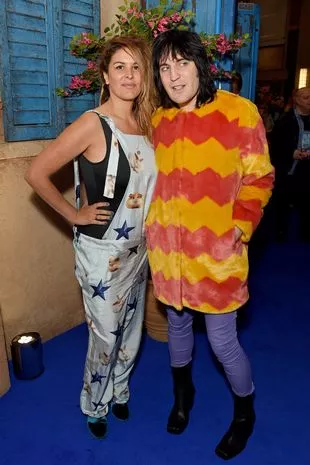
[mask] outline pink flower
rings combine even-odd
[[[92,39],[90,39],[88,33],[84,33],[86,32],[82,33],[82,39],[78,42],[81,44],[83,44],[88,45],[92,43]]]
[[[178,22],[182,21],[182,16],[177,12],[175,13],[170,17],[173,22]]]
[[[238,39],[234,39],[233,44],[238,47],[241,47],[243,44],[243,40],[239,38]]]
[[[78,45],[88,45],[92,43],[92,41],[90,39],[86,38],[79,40]]]
[[[88,89],[91,87],[92,83],[90,80],[83,79],[79,76],[73,76],[69,85],[69,89],[74,90],[79,90],[84,89],[82,88]]]
[[[158,24],[165,26],[169,24],[169,19],[168,17],[164,17],[160,19]]]
[[[227,53],[232,50],[232,46],[228,39],[227,40],[224,34],[221,34],[217,37],[216,42],[216,48],[218,52],[219,53],[223,55]]]
[[[212,74],[216,74],[218,73],[218,69],[216,65],[212,64],[210,64],[210,70]]]
[[[136,13],[137,11],[137,10],[136,6],[132,6],[134,7],[128,9],[127,12],[129,15],[132,15]]]
[[[69,87],[71,89],[79,89],[81,87],[80,82],[81,80],[79,76],[73,76],[71,80],[71,84],[70,82]]]
[[[164,32],[168,30],[169,21],[167,17],[162,18],[158,23],[157,28],[157,30],[160,32]]]
[[[87,69],[90,70],[97,70],[97,66],[96,62],[90,61],[88,61],[87,65]]]
[[[88,89],[91,87],[92,83],[90,80],[82,80],[83,82],[83,84],[87,90]]]

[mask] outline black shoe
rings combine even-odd
[[[253,431],[255,422],[255,414],[253,406],[253,394],[245,397],[234,396],[235,398],[234,418],[228,430],[216,448],[215,453],[224,460],[228,460],[234,457],[243,451],[246,446],[247,442]]]
[[[116,418],[120,419],[121,420],[128,420],[129,416],[129,411],[128,404],[126,403],[123,404],[115,403],[112,406],[112,412]]]
[[[93,436],[97,439],[104,439],[107,433],[108,426],[106,417],[96,418],[92,417],[88,417],[87,422],[87,424],[88,428]]]
[[[190,411],[193,407],[195,391],[192,381],[191,372],[191,362],[189,364],[183,367],[172,367],[173,380],[174,384],[174,395],[175,401],[169,416],[167,426],[167,431],[172,434],[181,434],[186,428],[188,424]]]

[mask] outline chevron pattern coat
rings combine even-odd
[[[185,112],[176,108],[166,109],[159,108],[153,117],[154,139],[158,177],[146,224],[149,259],[155,295],[161,301],[179,310],[185,307],[206,313],[220,313],[234,311],[248,300],[248,288],[247,284],[248,270],[247,243],[260,220],[262,211],[270,196],[273,183],[274,171],[269,159],[264,127],[255,105],[243,98],[224,91],[218,91],[214,101],[190,112]],[[236,227],[242,231],[242,237],[236,241]]]

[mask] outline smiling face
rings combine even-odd
[[[186,111],[190,111],[196,107],[197,94],[199,89],[199,78],[197,68],[194,62],[186,59],[177,54],[174,59],[170,53],[167,57],[162,59],[159,67],[160,77],[164,88],[171,100],[177,104],[181,108]]]
[[[142,68],[137,59],[128,49],[119,49],[113,55],[109,64],[107,73],[104,73],[104,78],[105,82],[109,87],[109,92],[111,97],[114,96],[122,100],[131,101],[135,100],[139,95],[141,91],[142,81]]]

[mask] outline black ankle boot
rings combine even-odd
[[[87,419],[87,425],[89,430],[93,436],[97,439],[104,439],[107,433],[108,426],[106,417],[97,418],[89,417]]]
[[[174,390],[174,394],[175,402],[168,418],[167,431],[173,434],[180,434],[184,431],[188,424],[190,411],[193,405],[195,390],[192,382],[191,369],[191,363],[190,363],[183,367],[172,367]]]
[[[246,446],[247,442],[253,431],[255,420],[255,413],[253,405],[254,396],[253,394],[245,397],[241,397],[234,395],[234,418],[228,430],[216,448],[215,451],[217,455],[225,460],[229,460],[239,454]]]
[[[129,416],[129,410],[128,405],[127,403],[123,404],[114,403],[112,406],[112,412],[116,418],[120,419],[121,420],[128,420]]]

